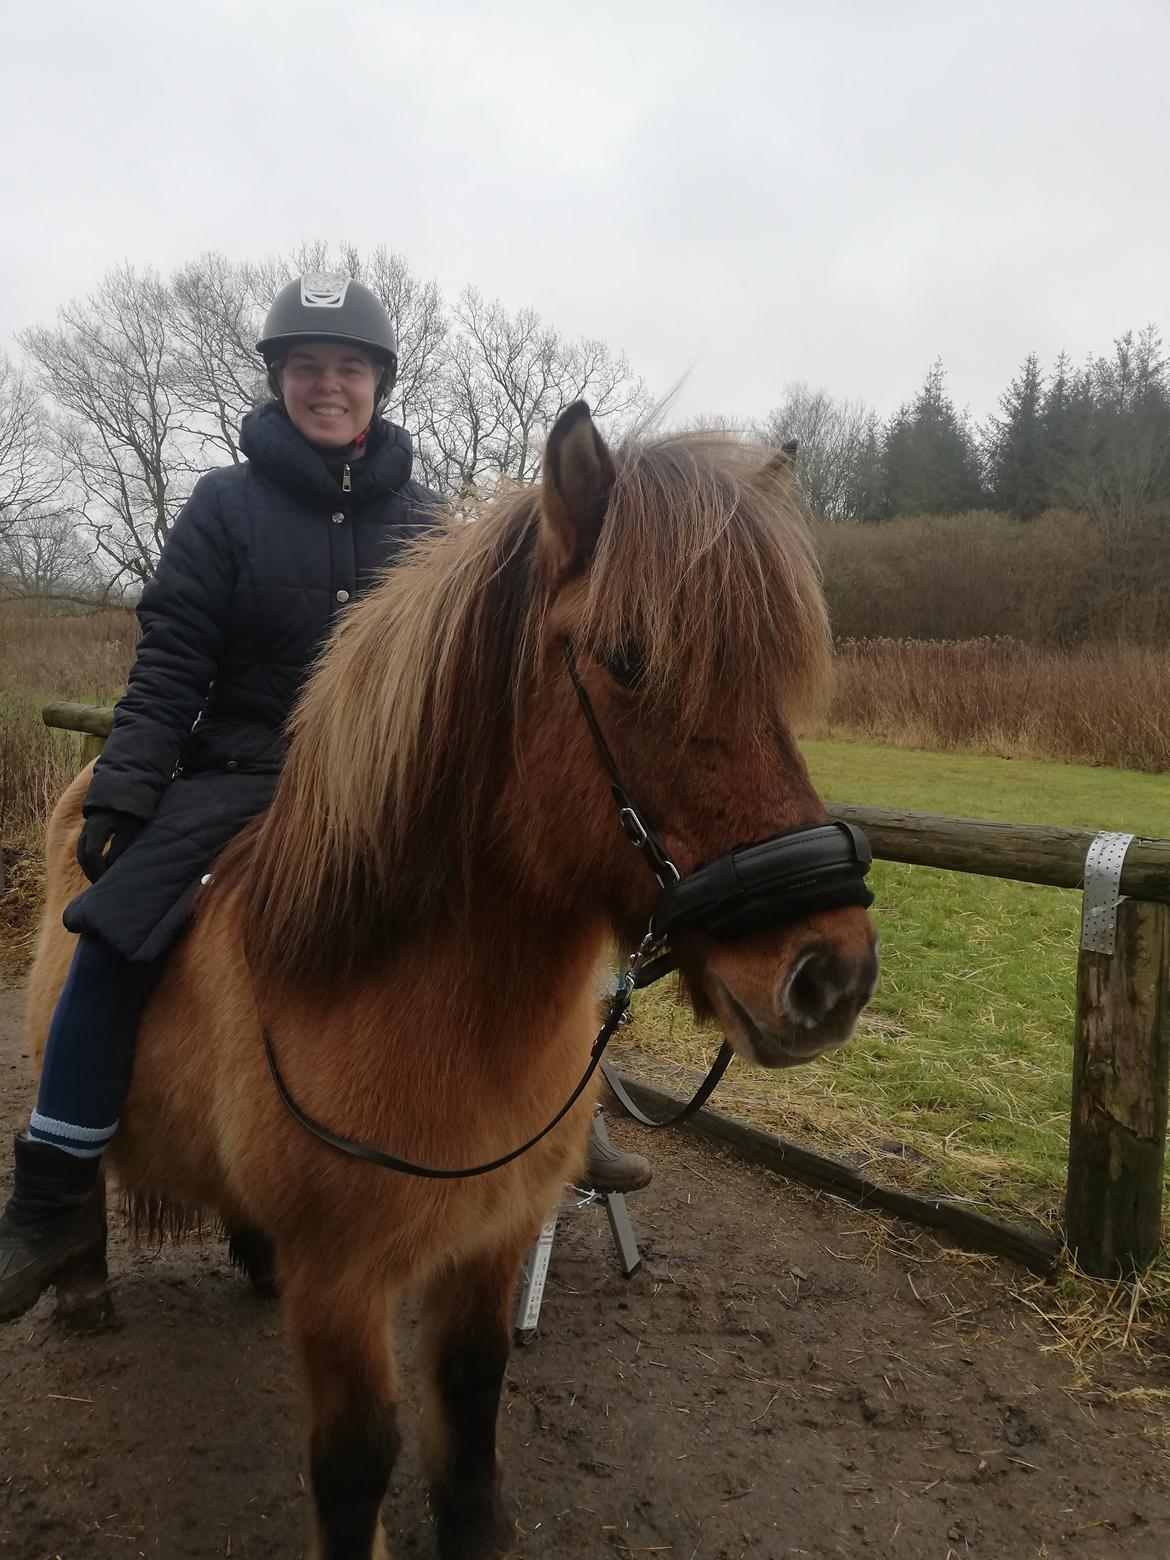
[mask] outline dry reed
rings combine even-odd
[[[21,963],[26,954],[40,888],[40,841],[49,812],[79,766],[80,737],[47,729],[41,719],[41,705],[53,698],[100,704],[112,704],[123,686],[138,635],[133,613],[121,610],[76,614],[35,613],[11,608],[0,614],[0,954]]]
[[[1135,645],[1091,646],[1065,652],[1005,639],[980,638],[960,641],[872,640],[839,643],[834,694],[825,716],[802,730],[807,737],[843,738],[935,750],[961,750],[1017,757],[1032,757],[1157,772],[1170,770],[1170,652]]]

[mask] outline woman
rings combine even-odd
[[[297,278],[276,295],[259,343],[274,398],[245,417],[239,444],[248,461],[204,475],[176,521],[138,608],[142,634],[127,686],[88,791],[77,859],[93,885],[68,906],[64,923],[80,940],[49,1031],[37,1103],[26,1134],[16,1138],[13,1193],[0,1223],[0,1321],[22,1315],[65,1270],[99,1249],[104,1241],[104,1210],[96,1173],[129,1088],[138,1019],[161,973],[167,949],[183,929],[201,880],[224,845],[271,800],[283,756],[283,729],[308,668],[346,604],[370,586],[407,540],[430,524],[438,500],[411,479],[412,451],[408,433],[380,416],[398,367],[392,320],[374,293],[353,279],[315,274]],[[630,1189],[650,1178],[646,1162],[596,1146],[593,1166],[600,1189]]]

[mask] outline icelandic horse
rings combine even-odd
[[[514,1531],[502,1501],[495,1428],[518,1271],[544,1219],[583,1162],[593,1091],[537,1146],[494,1173],[463,1180],[421,1180],[363,1163],[317,1141],[283,1109],[264,1059],[263,1025],[298,1105],[319,1122],[427,1165],[465,1167],[503,1154],[545,1125],[581,1078],[597,1028],[597,968],[611,942],[636,947],[654,908],[657,886],[619,828],[609,784],[565,667],[565,639],[617,764],[683,873],[739,844],[826,818],[791,732],[792,717],[821,692],[830,660],[825,609],[808,536],[791,488],[792,456],[709,433],[632,439],[611,454],[582,402],[563,412],[548,438],[541,485],[488,499],[474,523],[453,520],[419,543],[343,619],[302,691],[274,804],[222,854],[141,1024],[130,1096],[107,1157],[130,1196],[180,1219],[215,1210],[229,1227],[263,1233],[275,1247],[284,1320],[305,1381],[312,1499],[318,1560],[369,1560],[389,1554],[379,1514],[400,1442],[392,1322],[402,1292],[421,1289],[424,1456],[442,1560],[506,1556]],[[674,944],[682,985],[697,1015],[715,1018],[741,1057],[768,1067],[798,1064],[847,1039],[876,979],[876,934],[864,909],[823,910],[728,942],[688,930]],[[29,994],[34,1045],[42,1042],[74,948],[60,912],[82,886],[73,853],[88,776],[83,772],[61,799],[49,825],[47,902]]]

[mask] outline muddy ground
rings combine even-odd
[[[629,1282],[618,1273],[604,1213],[592,1207],[562,1221],[538,1341],[513,1355],[502,1412],[502,1447],[517,1524],[516,1560],[651,1556],[680,1560],[886,1555],[900,1557],[1157,1557],[1170,1553],[1170,1466],[1156,1406],[1170,1384],[1166,1368],[1113,1359],[1088,1391],[1063,1355],[1045,1351],[1049,1330],[1012,1291],[1029,1281],[1003,1265],[952,1256],[928,1238],[806,1192],[669,1133],[650,1144],[659,1175],[631,1204],[646,1263]],[[0,1553],[8,1560],[259,1560],[308,1554],[295,1385],[283,1355],[277,1309],[252,1297],[215,1243],[137,1252],[118,1234],[112,1252],[121,1330],[85,1339],[60,1334],[47,1301],[0,1333]],[[408,1327],[404,1350],[406,1452],[385,1511],[395,1557],[426,1557],[433,1549],[413,1445]],[[0,992],[0,1123],[17,1128],[30,1103],[16,992]],[[614,1138],[641,1142],[633,1126],[617,1123]]]

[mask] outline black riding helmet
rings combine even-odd
[[[375,394],[375,407],[379,406],[389,394],[397,373],[397,341],[390,315],[375,293],[365,285],[344,275],[316,272],[297,277],[280,290],[269,309],[257,347],[269,370],[269,382],[274,394],[280,396],[272,371],[273,365],[298,343],[313,340],[351,343],[360,346],[385,366]]]

